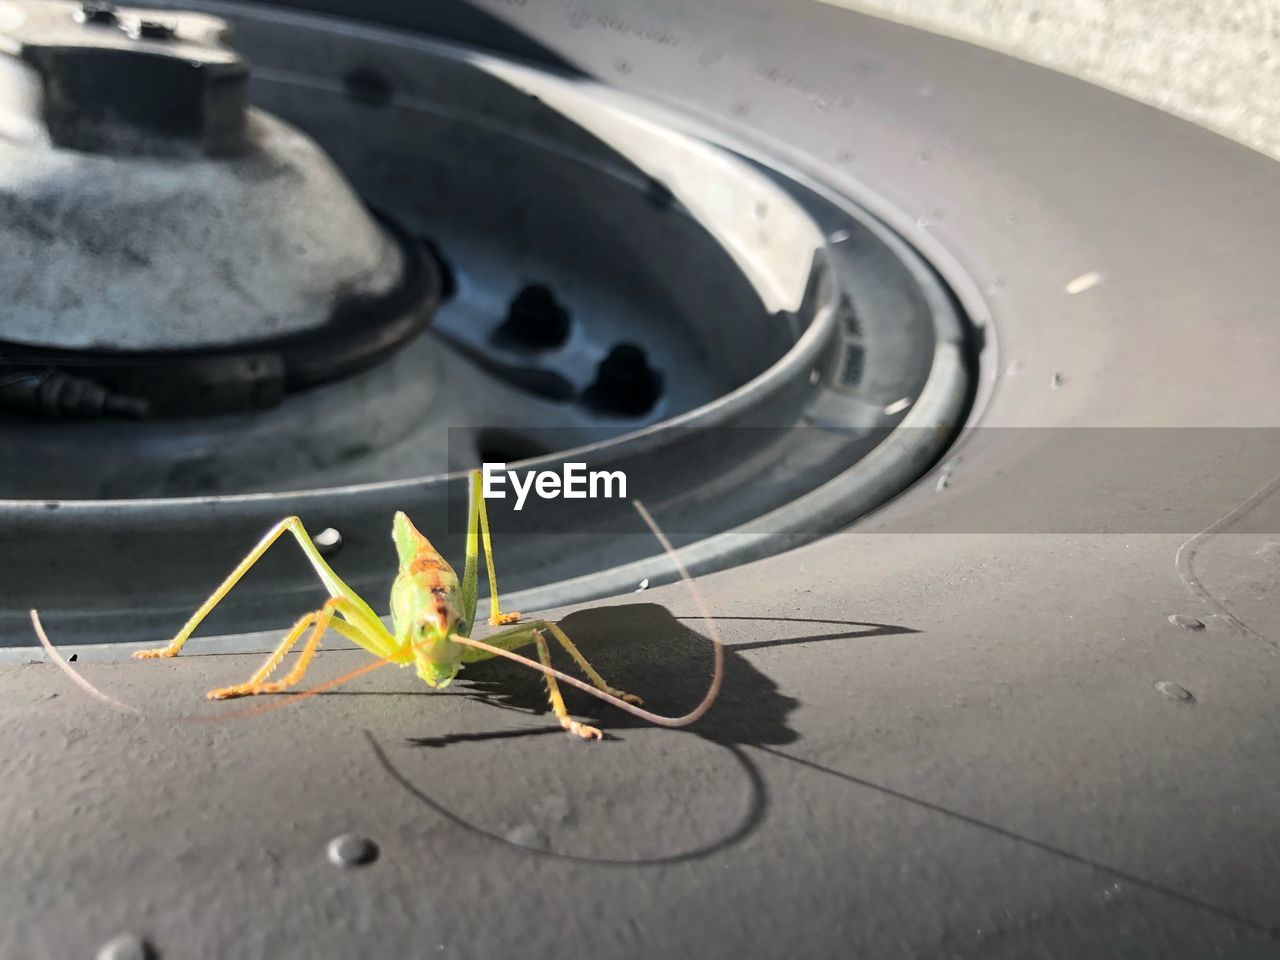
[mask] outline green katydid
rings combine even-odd
[[[478,470],[470,473],[465,565],[462,580],[402,511],[395,515],[392,534],[400,565],[391,593],[392,630],[388,630],[371,606],[342,581],[328,564],[297,517],[288,517],[275,525],[207,599],[166,646],[135,652],[134,658],[145,659],[176,656],[192,633],[279,537],[288,532],[294,536],[330,596],[320,609],[302,615],[259,669],[245,683],[209,691],[208,698],[216,700],[284,691],[301,681],[325,632],[332,629],[383,661],[404,666],[415,664],[418,677],[434,688],[446,686],[466,664],[500,655],[533,668],[545,674],[552,711],[566,730],[585,739],[602,739],[601,730],[570,718],[556,681],[563,681],[652,723],[672,727],[688,725],[703,715],[717,696],[723,672],[723,651],[712,627],[715,661],[712,681],[701,703],[682,717],[666,717],[640,708],[641,699],[609,686],[557,624],[542,620],[520,621],[520,613],[501,613],[488,519]],[[478,554],[484,548],[491,602],[490,625],[510,627],[483,640],[471,639],[478,601]],[[589,685],[552,667],[546,637],[548,633],[560,644],[590,681]],[[307,631],[311,630],[292,669],[278,681],[268,679]],[[687,575],[670,545],[639,502],[634,504],[686,580]],[[534,643],[539,663],[513,652]]]

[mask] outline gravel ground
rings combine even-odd
[[[963,39],[1089,80],[1194,121],[1280,159],[1280,3],[1275,0],[1235,0],[1206,3],[1197,0],[878,0],[824,0]]]

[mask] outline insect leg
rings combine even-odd
[[[578,666],[596,688],[603,691],[624,701],[638,706],[643,704],[643,700],[637,696],[626,693],[608,685],[601,675],[590,664],[575,645],[558,625],[543,621],[536,622],[550,632],[574,660]]]
[[[533,641],[533,633],[537,631],[549,632],[573,659],[592,684],[599,690],[637,706],[644,702],[640,698],[611,687],[586,659],[577,647],[558,625],[544,620],[526,621],[516,628],[485,638],[486,643],[508,650],[515,650]],[[462,657],[463,664],[491,658],[493,654],[474,648],[467,648]]]
[[[350,613],[343,613],[350,621],[359,623],[362,635],[372,641],[376,636],[378,649],[369,649],[376,655],[385,656],[395,650],[393,639],[369,605],[340,579],[319,553],[298,517],[294,516],[283,519],[274,526],[190,618],[176,636],[164,647],[134,652],[133,657],[139,659],[175,656],[202,621],[226,596],[236,584],[266,552],[275,541],[287,531],[293,535],[332,597],[341,597],[350,602]]]
[[[597,728],[576,721],[569,715],[555,677],[549,673],[545,675],[551,707],[553,712],[565,730],[584,739],[603,739],[603,733]],[[541,632],[535,631],[534,636],[537,647],[538,656],[544,667],[552,667],[548,646]]]
[[[499,591],[495,569],[487,511],[483,495],[482,477],[480,471],[471,471],[470,483],[466,560],[464,568],[463,585],[464,607],[468,616],[468,623],[474,624],[478,590],[478,574],[477,569],[479,547],[482,543],[486,564],[491,604],[490,625],[499,626],[515,623],[520,620],[521,614],[515,612],[504,614],[500,610]]]
[[[515,650],[532,643],[536,644],[540,660],[548,669],[552,666],[548,647],[541,631],[549,625],[544,621],[531,621],[486,638],[486,643],[504,650]],[[545,673],[552,710],[565,729],[582,737],[601,739],[603,735],[596,728],[581,724],[570,717],[566,708],[555,677]],[[463,662],[467,663],[492,658],[495,654],[469,647],[463,656]]]
[[[507,650],[515,650],[533,643],[537,631],[544,621],[529,621],[485,638],[486,643]],[[462,664],[491,659],[495,654],[468,646],[462,656]]]
[[[468,632],[474,627],[477,605],[478,583],[478,509],[476,503],[477,499],[482,498],[482,490],[478,490],[476,485],[480,477],[479,472],[473,470],[468,481],[468,514],[465,544],[466,549],[463,574],[460,587],[462,602],[462,613]]]
[[[206,695],[210,699],[224,699],[241,696],[281,692],[297,684],[303,677],[326,630],[332,628],[369,650],[376,638],[366,638],[355,625],[335,618],[334,614],[349,617],[356,612],[347,598],[331,597],[320,610],[306,615],[298,621],[277,649],[248,681],[234,686],[212,690]],[[269,682],[267,678],[309,626],[312,632],[291,671],[279,681]]]
[[[319,616],[319,612],[312,612],[302,616],[286,635],[274,651],[257,671],[252,675],[247,684],[252,685],[265,681],[278,666],[288,652],[295,644],[307,628],[315,624]]]
[[[265,681],[277,668],[285,656],[309,626],[313,626],[322,614],[324,610],[307,613],[298,621],[255,674],[247,681],[247,685],[254,685]],[[340,633],[369,650],[370,644],[353,626],[339,618],[330,620],[328,628]]]

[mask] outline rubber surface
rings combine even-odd
[[[165,957],[480,956],[1259,957],[1280,954],[1280,845],[1275,582],[1280,572],[1275,500],[1279,281],[1272,250],[1280,209],[1280,167],[1259,155],[1133,102],[992,53],[822,5],[783,0],[716,3],[488,2],[477,11],[570,65],[765,138],[798,165],[834,176],[932,259],[989,336],[976,424],[943,469],[852,532],[700,582],[729,647],[724,694],[702,725],[686,733],[650,729],[574,700],[618,739],[580,745],[547,722],[538,679],[495,665],[436,695],[392,669],[284,710],[224,724],[174,723],[177,713],[219,714],[199,692],[247,676],[255,658],[212,656],[159,664],[85,663],[86,676],[154,717],[121,716],[84,697],[49,663],[0,669],[0,726],[6,738],[3,849],[3,956],[84,956],[124,930],[147,936]],[[697,699],[709,659],[692,601],[675,585],[570,614],[563,625],[612,682],[674,712]],[[325,861],[326,843],[347,832],[375,839],[380,859],[350,870]],[[1133,476],[1106,457],[1149,448],[1158,468]],[[322,655],[316,680],[356,666],[356,654]],[[434,6],[413,25],[441,28]],[[481,24],[464,39],[501,41]]]

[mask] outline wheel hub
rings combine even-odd
[[[415,246],[371,216],[337,168],[311,138],[268,112],[247,107],[248,62],[229,45],[230,29],[224,19],[197,13],[169,13],[49,0],[0,0],[0,232],[0,288],[6,303],[0,319],[0,409],[45,418],[122,414],[159,417],[265,409],[288,393],[364,370],[423,328],[435,303],[438,286]]]

